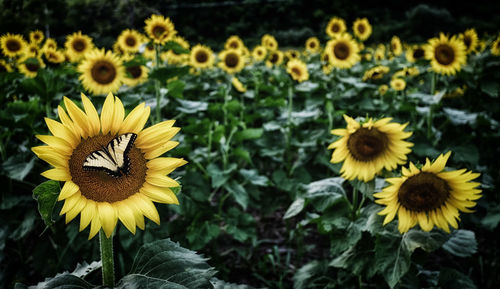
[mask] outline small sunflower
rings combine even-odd
[[[126,29],[122,31],[117,40],[118,45],[119,45],[121,50],[125,53],[137,53],[142,43],[142,39],[141,35],[138,31],[131,29]]]
[[[266,34],[262,36],[261,41],[261,45],[262,45],[268,49],[269,51],[273,51],[278,49],[278,43],[274,36],[273,36],[269,34]]]
[[[166,18],[161,15],[153,15],[145,21],[145,27],[144,29],[150,38],[157,44],[163,44],[173,38],[177,32],[176,31],[173,22],[168,17]]]
[[[391,39],[390,48],[391,46],[391,52],[394,54],[392,55],[398,56],[402,54],[403,50],[401,42],[399,37],[397,36],[393,36]]]
[[[388,90],[388,86],[385,84],[383,84],[378,87],[378,91],[380,95],[385,95],[385,94]]]
[[[81,74],[79,78],[86,89],[96,95],[101,94],[105,94],[110,92],[115,93],[120,87],[125,74],[125,70],[119,57],[114,54],[110,51],[105,52],[103,48],[102,50],[95,49],[87,54],[85,60],[82,61],[78,67],[78,70]]]
[[[232,81],[231,79],[232,84],[237,91],[242,93],[246,92],[246,88],[237,77],[232,77]]]
[[[5,60],[1,59],[0,60],[0,73],[7,72],[12,72],[12,68],[10,64],[8,64]]]
[[[241,51],[239,50],[230,49],[228,50],[223,50],[223,51],[219,53],[219,67],[231,74],[233,74],[239,72],[243,69],[245,65],[245,61],[243,56],[241,55]]]
[[[34,30],[36,31],[31,31],[29,34],[30,43],[32,43],[38,45],[43,41],[44,37],[44,36],[43,32],[39,30]]]
[[[464,44],[466,49],[466,53],[468,54],[476,51],[477,48],[479,43],[478,42],[478,36],[476,31],[473,27],[472,29],[467,29],[460,37]]]
[[[410,148],[413,144],[404,140],[412,135],[412,133],[403,131],[407,124],[402,125],[394,122],[390,122],[392,118],[385,118],[375,121],[370,118],[362,124],[347,115],[343,115],[348,127],[344,129],[335,129],[331,131],[332,134],[341,136],[341,138],[329,145],[328,149],[334,149],[330,162],[335,163],[343,162],[341,170],[342,177],[348,180],[358,179],[365,182],[372,180],[383,168],[390,171],[396,168],[398,164],[404,164],[407,159],[407,154],[411,152]]]
[[[455,36],[449,37],[441,33],[439,38],[431,38],[425,48],[425,57],[430,60],[432,69],[437,73],[448,75],[455,75],[458,70],[459,72],[461,68],[466,62],[466,56],[465,45]]]
[[[344,69],[352,67],[355,64],[360,61],[359,48],[355,41],[351,37],[349,34],[344,34],[329,41],[325,49],[329,56],[328,58],[331,64],[335,67]]]
[[[329,21],[326,28],[326,33],[332,38],[334,38],[342,34],[346,31],[346,26],[345,21],[341,18],[336,17],[332,17]]]
[[[237,49],[235,50],[242,49],[244,46],[244,44],[240,37],[236,35],[231,35],[226,41],[224,47],[226,49]]]
[[[423,47],[420,45],[413,45],[407,48],[405,52],[405,56],[407,60],[408,61],[413,63],[419,60],[424,59],[425,55],[425,51]]]
[[[203,45],[199,44],[192,47],[190,54],[190,62],[189,60],[190,65],[194,67],[195,68],[209,68],[213,66],[214,62],[214,54],[210,47]]]
[[[386,57],[386,48],[383,44],[379,44],[375,50],[374,55],[375,60],[378,61],[384,60]]]
[[[267,52],[266,48],[262,45],[257,45],[252,51],[252,55],[253,59],[258,61],[262,61],[266,58]]]
[[[189,54],[183,53],[178,54],[173,50],[169,50],[165,53],[167,54],[162,54],[162,59],[167,62],[171,64],[183,64],[189,62]],[[189,51],[190,46],[189,44],[183,37],[179,36],[175,36],[171,41],[175,42],[176,43],[183,48]]]
[[[130,66],[125,68],[126,74],[126,75],[122,80],[124,84],[130,87],[131,87],[144,83],[148,78],[148,73],[149,71],[147,67],[143,65],[138,65],[136,66]]]
[[[298,59],[291,59],[287,64],[287,71],[291,76],[293,79],[299,82],[302,82],[309,79],[309,75],[306,64],[300,60]]]
[[[53,49],[48,49],[44,50],[44,55],[48,62],[49,62],[57,64],[61,63],[65,61],[65,57],[63,52],[59,50]]]
[[[278,50],[274,50],[269,52],[266,62],[266,66],[269,67],[276,66],[280,65],[283,61],[284,59],[284,55],[282,51]]]
[[[476,205],[476,200],[481,197],[481,190],[477,188],[481,183],[471,181],[479,177],[479,173],[473,173],[465,169],[449,171],[444,170],[451,152],[439,156],[435,161],[431,162],[427,158],[425,164],[419,169],[411,161],[408,168],[402,167],[402,177],[385,179],[390,185],[374,195],[377,199],[375,202],[386,206],[378,215],[385,215],[384,225],[392,221],[398,214],[398,229],[402,234],[418,224],[423,231],[431,231],[435,225],[449,233],[451,227],[458,229],[459,212],[472,213],[471,208]]]
[[[27,43],[24,39],[22,35],[17,34],[13,34],[7,33],[0,38],[0,44],[3,54],[8,57],[14,57],[21,56],[24,52],[28,44]]]
[[[300,55],[300,53],[299,51],[294,49],[290,49],[285,52],[285,56],[287,59],[287,61],[289,61],[293,59],[298,59]]]
[[[390,82],[391,87],[395,90],[398,91],[404,90],[406,86],[406,83],[404,79],[398,78],[393,78]]]
[[[144,48],[143,55],[144,57],[151,60],[155,60],[156,56],[156,51],[154,46],[153,43],[147,43]]]
[[[363,81],[372,80],[376,80],[380,79],[386,74],[390,71],[389,67],[383,65],[379,65],[374,67],[373,67],[365,71],[364,75],[362,79]]]
[[[39,70],[45,67],[45,63],[43,61],[40,57],[25,56],[18,61],[18,65],[17,67],[19,71],[20,72],[26,76],[26,77],[33,78],[37,76]]]
[[[52,38],[47,38],[44,43],[42,47],[42,51],[44,51],[44,53],[47,49],[51,49],[54,50],[58,48],[57,42]]]
[[[81,31],[79,31],[67,36],[65,44],[66,52],[71,62],[78,62],[84,58],[85,54],[93,49],[94,45],[90,37],[81,33]]]
[[[400,70],[395,72],[392,77],[393,78],[405,78],[410,76],[410,77],[418,75],[420,72],[418,68],[419,67],[404,67],[404,68]]]
[[[356,37],[362,41],[364,41],[368,39],[372,32],[372,27],[369,22],[367,18],[357,18],[353,24],[353,30]]]
[[[306,40],[305,47],[307,52],[316,53],[318,53],[321,49],[320,42],[318,38],[316,37],[311,37]]]
[[[82,93],[83,110],[70,100],[64,96],[65,111],[60,105],[58,109],[61,122],[46,118],[45,120],[52,135],[40,135],[36,137],[47,145],[32,148],[33,152],[40,158],[55,167],[42,173],[44,177],[64,183],[57,200],[64,201],[60,214],[66,214],[66,224],[80,214],[80,232],[90,225],[89,239],[93,238],[102,228],[108,238],[112,235],[119,219],[130,232],[135,233],[137,228],[145,229],[144,215],[159,225],[160,218],[153,202],[172,204],[178,204],[178,200],[170,188],[180,186],[177,182],[166,175],[187,162],[181,158],[159,157],[179,144],[171,139],[180,129],[173,126],[174,120],[165,121],[143,130],[150,113],[150,108],[141,103],[126,116],[122,102],[110,93],[105,100],[100,117],[91,101]],[[95,151],[104,149],[111,140],[128,133],[134,134],[135,140],[127,151],[129,170],[117,177],[113,177],[101,171],[93,171],[85,170],[83,165],[87,157]]]
[[[491,45],[491,49],[490,50],[492,55],[496,56],[500,56],[500,34],[493,42]]]

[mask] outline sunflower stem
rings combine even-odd
[[[291,144],[291,136],[292,122],[291,122],[293,107],[293,86],[289,86],[288,91],[288,97],[287,118],[287,125],[286,144],[286,148],[285,152],[286,164],[291,165],[289,164],[290,160],[290,152],[289,152]]]
[[[159,123],[161,120],[161,105],[160,84],[159,80],[155,80],[154,82],[156,101],[156,106],[155,110],[156,114],[156,123]],[[159,67],[159,63],[160,55],[159,57],[160,50],[159,45],[155,44],[154,43],[155,51],[155,58],[154,67],[155,69]]]
[[[112,235],[108,239],[102,229],[99,233],[100,247],[102,267],[103,285],[109,287],[114,288],[114,267],[113,252],[113,248]]]
[[[354,185],[353,188],[352,208],[353,217],[355,218],[357,213],[358,207],[358,190],[356,185]]]

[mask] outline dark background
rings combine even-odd
[[[397,35],[405,42],[423,42],[436,35],[441,31],[452,34],[463,32],[468,28],[476,28],[479,36],[494,35],[499,32],[500,22],[500,1],[354,1],[342,0],[338,1],[324,0],[315,1],[307,0],[214,0],[210,1],[194,0],[181,1],[169,0],[140,1],[134,0],[0,0],[0,33],[21,33],[26,36],[29,31],[39,29],[57,40],[60,46],[64,43],[65,36],[79,30],[93,37],[97,46],[109,48],[123,29],[133,28],[143,32],[144,20],[154,13],[170,17],[180,35],[185,37],[191,44],[204,43],[216,50],[221,49],[225,40],[231,35],[238,34],[250,49],[260,41],[260,37],[267,32],[273,34],[279,42],[280,46],[301,46],[309,36],[318,36],[323,42],[326,38],[325,28],[331,16],[343,17],[350,31],[356,17],[367,17],[374,28],[368,43],[389,41],[393,35]]]

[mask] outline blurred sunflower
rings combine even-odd
[[[266,34],[262,36],[261,41],[261,45],[262,45],[268,49],[269,51],[273,51],[278,49],[278,43],[274,36],[273,36],[269,34]]]
[[[420,45],[413,45],[408,47],[405,52],[405,56],[407,60],[408,61],[413,63],[421,59],[424,59],[425,55],[425,51],[423,47]]]
[[[4,60],[2,59],[0,59],[0,73],[7,72],[12,72],[12,69],[11,65]]]
[[[23,54],[28,44],[27,43],[24,39],[22,35],[16,34],[12,34],[8,33],[0,37],[0,44],[3,54],[8,57],[15,57],[19,56]]]
[[[143,55],[146,58],[151,60],[155,60],[156,56],[156,51],[154,46],[153,43],[147,43],[144,48]]]
[[[43,46],[42,47],[42,51],[47,51],[45,50],[50,49],[54,50],[58,48],[57,42],[52,38],[47,38],[45,41]]]
[[[378,91],[380,95],[385,95],[385,94],[388,90],[388,86],[385,84],[383,84],[378,87]]]
[[[448,75],[455,75],[457,71],[460,71],[462,66],[466,64],[466,58],[465,45],[455,36],[449,37],[441,33],[439,38],[431,38],[425,48],[425,57],[430,60],[432,69],[437,73]]]
[[[392,55],[398,56],[402,54],[403,50],[401,42],[399,37],[397,36],[393,36],[390,43],[391,51],[394,54]]]
[[[32,43],[38,45],[43,41],[44,37],[44,36],[43,32],[39,30],[34,30],[36,31],[31,31],[29,34],[30,43]]]
[[[233,86],[237,91],[242,93],[246,92],[246,88],[237,77],[232,77],[232,79],[231,81]]]
[[[389,67],[383,65],[379,65],[374,67],[373,67],[365,71],[364,75],[362,79],[363,81],[372,80],[376,80],[380,79],[386,74],[390,71]]]
[[[474,212],[470,209],[476,205],[476,200],[481,197],[481,190],[477,188],[481,183],[471,181],[479,177],[479,173],[473,173],[465,169],[449,171],[443,171],[451,153],[450,151],[444,155],[442,153],[433,163],[427,158],[425,164],[419,169],[411,161],[408,168],[402,167],[402,177],[385,179],[390,185],[374,195],[377,199],[376,203],[386,206],[378,215],[385,215],[384,225],[390,222],[398,215],[398,229],[400,233],[405,233],[411,228],[418,224],[423,231],[431,231],[435,225],[449,233],[449,226],[458,229],[459,211],[469,213]]]
[[[41,55],[39,47],[35,44],[31,43],[26,46],[25,51],[23,54],[26,56],[31,57],[38,57]]]
[[[129,66],[125,68],[126,75],[125,76],[122,80],[124,84],[130,87],[131,87],[144,83],[148,78],[148,73],[149,71],[147,67],[143,65],[136,65],[134,66]]]
[[[214,55],[212,50],[207,46],[198,44],[193,47],[192,48],[190,54],[190,65],[194,67],[195,68],[209,68],[213,66],[214,62]]]
[[[19,71],[27,77],[32,78],[36,77],[40,69],[45,67],[45,63],[43,61],[40,57],[26,56],[22,57],[24,58],[19,59],[17,67]]]
[[[395,90],[398,91],[404,90],[406,86],[406,83],[404,79],[398,78],[393,78],[390,82],[391,87]]]
[[[237,49],[235,50],[242,49],[244,46],[244,44],[240,37],[236,35],[231,35],[226,41],[224,47],[226,49]]]
[[[327,46],[325,49],[328,54],[328,58],[331,64],[335,67],[344,69],[352,67],[355,64],[360,61],[359,49],[356,43],[349,34],[343,34],[334,39],[328,41]]]
[[[404,164],[407,159],[407,154],[411,152],[410,148],[413,144],[404,140],[413,134],[404,130],[408,123],[402,125],[398,123],[390,122],[392,118],[385,118],[375,121],[371,118],[361,123],[346,115],[343,116],[348,126],[344,129],[335,129],[331,131],[332,134],[341,136],[341,138],[329,145],[328,149],[334,149],[330,162],[335,163],[343,162],[341,170],[342,177],[348,180],[358,179],[365,182],[372,180],[383,168],[390,171],[396,168],[398,164]]]
[[[500,35],[492,42],[490,52],[491,50],[491,54],[496,56],[500,56]]]
[[[145,25],[146,24],[144,29],[150,38],[157,44],[161,44],[161,45],[170,40],[174,37],[177,32],[172,21],[168,17],[166,18],[161,15],[153,15],[145,21]]]
[[[230,50],[223,50],[223,51],[219,53],[219,58],[220,60],[218,64],[220,68],[224,70],[228,73],[233,74],[239,72],[243,69],[245,65],[245,61],[242,55],[240,50],[228,49]]]
[[[66,52],[71,62],[77,62],[84,58],[85,54],[93,49],[94,45],[90,37],[81,33],[81,31],[79,31],[67,36],[65,44]]]
[[[78,69],[80,73],[80,79],[84,87],[95,95],[110,93],[108,92],[115,93],[120,87],[125,74],[125,70],[119,57],[114,54],[110,51],[105,52],[104,49],[99,50],[95,49],[87,54],[85,59],[79,64]]]
[[[291,59],[287,64],[287,71],[291,76],[294,80],[298,81],[299,83],[309,79],[309,75],[306,64],[300,60],[298,59]]]
[[[257,60],[258,61],[262,61],[266,58],[267,52],[266,48],[264,46],[260,45],[257,45],[252,51],[252,55],[253,59]]]
[[[332,17],[329,21],[326,28],[326,32],[331,38],[335,38],[336,36],[340,35],[346,31],[346,26],[345,21],[341,18],[336,17]]]
[[[306,51],[312,53],[318,53],[321,49],[320,42],[318,38],[316,37],[311,37],[307,39],[305,45]]]
[[[83,110],[70,100],[64,96],[65,111],[60,105],[58,109],[61,122],[46,118],[45,120],[52,135],[37,135],[38,139],[48,145],[33,147],[32,151],[40,158],[55,167],[42,173],[45,178],[65,182],[58,197],[58,201],[65,201],[60,214],[65,214],[66,224],[80,214],[80,232],[90,225],[89,239],[93,238],[101,228],[109,239],[119,219],[127,229],[135,235],[136,228],[145,229],[144,215],[159,225],[160,218],[153,202],[172,204],[178,204],[178,200],[170,188],[180,186],[177,182],[166,175],[186,163],[182,158],[158,157],[178,145],[172,138],[180,129],[173,126],[174,120],[165,121],[148,128],[144,129],[150,113],[150,108],[141,103],[124,118],[125,112],[122,102],[110,93],[105,100],[100,117],[91,101],[82,93]],[[132,134],[131,146],[126,151],[130,168],[119,176],[113,177],[101,171],[86,170],[83,164],[90,154],[107,146],[110,141],[115,141],[126,134]]]
[[[294,59],[298,59],[300,55],[300,53],[299,51],[294,49],[290,49],[285,52],[285,56],[287,59],[287,61]]]
[[[411,76],[415,76],[419,74],[420,73],[418,67],[404,67],[404,68],[400,70],[395,72],[392,77],[393,78],[405,78]]]
[[[282,51],[278,50],[274,50],[269,52],[266,62],[266,66],[269,67],[276,66],[280,65],[283,61],[284,59],[284,55]]]
[[[65,57],[63,52],[59,50],[53,49],[48,49],[44,50],[44,55],[48,62],[54,63],[56,64],[61,63],[65,61]]]
[[[117,39],[118,46],[119,45],[121,50],[125,53],[137,53],[142,43],[142,39],[141,35],[138,31],[131,29],[126,29],[121,32]]]
[[[372,27],[369,22],[367,18],[357,18],[353,24],[353,30],[356,37],[362,41],[364,41],[368,39],[372,32]]]
[[[166,61],[171,64],[180,64],[187,63],[189,60],[189,54],[185,53],[176,53],[175,50],[171,49],[166,52],[166,53],[162,55],[163,60]],[[175,42],[176,43],[181,47],[188,51],[189,51],[190,46],[189,44],[183,37],[179,36],[175,36],[171,41]]]
[[[476,51],[476,49],[478,45],[478,36],[476,30],[473,28],[469,29],[467,29],[464,33],[460,35],[460,38],[464,44],[466,49],[466,53],[468,54]]]

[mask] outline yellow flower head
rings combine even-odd
[[[148,35],[150,39],[151,39],[157,44],[163,44],[173,38],[177,32],[172,21],[168,17],[166,18],[161,15],[153,15],[145,21],[145,25],[146,24],[144,29]]]
[[[291,59],[287,64],[287,71],[291,76],[293,79],[299,82],[302,82],[309,79],[309,75],[306,64],[300,60],[298,59]]]
[[[331,38],[335,38],[336,36],[340,35],[346,31],[346,26],[345,21],[341,18],[336,17],[332,17],[329,21],[326,28],[326,32]]]
[[[430,60],[432,69],[437,73],[448,75],[455,75],[457,71],[460,71],[462,66],[466,64],[466,49],[464,43],[455,36],[449,37],[442,33],[441,33],[439,38],[431,38],[425,48],[425,57]]]
[[[369,38],[372,32],[372,27],[369,22],[367,18],[357,18],[353,24],[353,30],[355,35],[359,40],[364,41]]]

